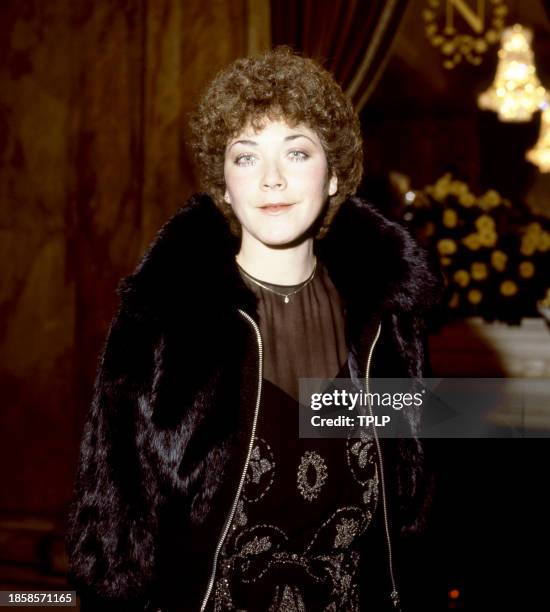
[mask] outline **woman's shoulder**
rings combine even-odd
[[[332,275],[340,279],[340,285],[349,287],[354,298],[372,301],[373,295],[382,298],[386,310],[411,312],[415,310],[428,310],[438,301],[441,289],[441,280],[429,261],[426,252],[414,239],[405,227],[387,217],[372,204],[358,197],[351,197],[342,204],[324,238],[320,241],[319,249]]]
[[[142,256],[134,271],[120,281],[117,290],[122,306],[131,311],[147,312],[151,314],[165,315],[176,310],[184,317],[187,311],[198,311],[209,303],[220,303],[220,296],[242,283],[235,283],[238,273],[235,267],[231,268],[227,263],[233,261],[237,245],[226,218],[207,194],[198,193],[190,197],[159,230]]]

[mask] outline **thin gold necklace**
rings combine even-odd
[[[236,262],[238,267],[247,278],[257,285],[268,291],[269,291],[284,298],[284,303],[288,304],[290,300],[290,296],[295,295],[307,286],[313,279],[315,275],[317,267],[317,257],[315,260],[313,270],[308,278],[304,281],[299,288],[295,290],[288,293],[283,293],[275,290],[267,286],[256,279],[249,274],[242,268],[238,262]]]

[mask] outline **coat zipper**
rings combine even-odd
[[[373,432],[379,460],[380,480],[380,485],[382,496],[382,500],[384,523],[387,547],[389,571],[391,581],[392,591],[390,595],[394,608],[399,611],[401,610],[399,595],[397,590],[393,567],[392,549],[389,526],[383,462],[381,448],[375,425],[373,425]],[[373,352],[381,332],[381,324],[379,324],[375,337],[371,345],[367,359],[365,375],[366,392],[369,394],[369,375]],[[372,404],[368,400],[369,412],[371,417],[373,418]]]
[[[256,403],[248,450],[243,469],[234,500],[228,517],[225,523],[214,554],[211,573],[206,592],[200,608],[201,612],[205,611],[214,584],[217,568],[217,564],[219,555],[232,523],[244,483],[253,447],[260,405],[262,388],[263,364],[263,345],[259,327],[252,317],[242,310],[238,309],[241,316],[249,322],[253,328],[256,335],[258,350],[258,386]]]

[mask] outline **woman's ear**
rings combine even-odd
[[[338,185],[338,180],[336,175],[332,175],[329,182],[328,195],[331,196],[335,195],[337,193]]]
[[[223,197],[224,197],[224,200],[227,204],[231,204],[230,197],[228,191],[226,190]]]

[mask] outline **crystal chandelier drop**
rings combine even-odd
[[[479,96],[478,101],[480,109],[496,111],[500,120],[507,122],[516,122],[529,121],[534,113],[544,101],[546,93],[537,76],[534,61],[534,55],[531,48],[532,32],[529,28],[525,28],[518,24],[502,31],[501,47],[498,53],[499,59],[494,82],[489,89]]]
[[[541,126],[538,140],[533,149],[529,150],[526,154],[526,159],[538,167],[542,173],[550,172],[550,97],[544,102],[544,107],[541,118]]]

